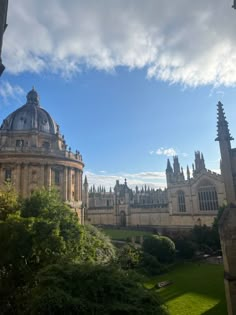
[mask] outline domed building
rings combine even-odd
[[[22,196],[27,197],[36,189],[42,187],[49,188],[53,186],[57,188],[65,201],[78,213],[81,223],[83,223],[82,202],[82,176],[84,164],[82,160],[82,157],[78,151],[74,153],[67,149],[67,145],[63,135],[61,135],[59,127],[47,111],[40,106],[39,96],[34,88],[27,94],[27,103],[9,115],[3,122],[0,128],[0,182],[1,186],[6,180],[13,182],[17,192]]]

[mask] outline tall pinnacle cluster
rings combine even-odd
[[[229,140],[227,141],[234,140],[234,139],[231,135],[229,130],[228,123],[226,119],[223,107],[223,104],[220,102],[218,102],[217,107],[217,137],[214,141]]]
[[[167,161],[166,175],[167,179],[167,184],[172,184],[185,181],[185,177],[184,172],[182,167],[180,167],[179,161],[177,156],[173,156],[173,166],[172,168],[169,158]],[[195,162],[192,166],[192,171],[193,177],[197,176],[202,170],[206,169],[203,155],[200,151],[196,151],[195,154]],[[187,180],[190,180],[190,173],[189,166],[187,166],[187,170],[186,172],[187,176]]]

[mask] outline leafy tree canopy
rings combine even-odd
[[[38,280],[39,284],[32,292],[29,308],[29,314],[81,314],[122,315],[129,314],[146,315],[151,314],[162,315],[167,314],[157,295],[154,291],[145,288],[136,276],[135,277],[122,270],[109,266],[105,266],[66,264],[67,265],[52,265],[40,272]]]
[[[88,262],[100,264],[108,263],[114,259],[115,252],[110,240],[94,227],[80,225],[76,214],[65,204],[61,200],[58,194],[54,191],[43,190],[36,191],[27,199],[20,202],[16,196],[12,191],[0,192],[0,202],[2,206],[2,220],[0,220],[0,251],[5,254],[0,256],[0,294],[2,298],[0,304],[0,308],[4,315],[3,309],[6,305],[10,305],[14,310],[17,294],[24,291],[27,287],[34,286],[34,276],[36,272],[46,266],[60,262]]]
[[[143,243],[143,251],[153,256],[158,259],[161,263],[170,262],[174,261],[175,251],[175,245],[173,241],[169,238],[164,236],[152,235],[152,236],[145,239]]]

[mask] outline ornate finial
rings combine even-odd
[[[234,140],[230,133],[228,126],[228,123],[226,119],[223,107],[223,104],[220,102],[218,102],[217,107],[217,138],[214,140],[216,141],[229,140],[227,141]]]
[[[34,90],[34,86],[31,91],[27,94],[27,105],[34,105],[38,106],[40,105],[39,102],[39,96],[35,89]]]

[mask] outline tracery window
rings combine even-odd
[[[185,196],[184,192],[183,191],[179,191],[178,194],[178,202],[179,212],[186,212]]]
[[[200,187],[198,191],[199,205],[200,210],[203,211],[207,211],[218,210],[218,198],[216,190],[214,186],[210,185],[208,186]]]

